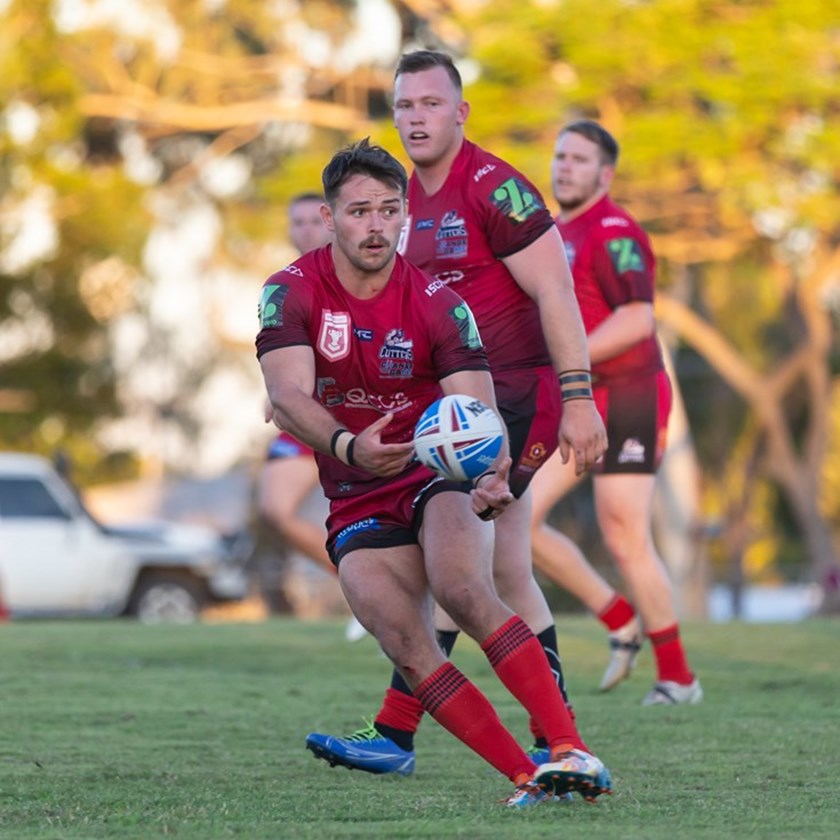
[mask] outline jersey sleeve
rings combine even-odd
[[[290,266],[270,277],[262,287],[258,311],[260,328],[256,338],[257,358],[274,349],[298,345],[312,345],[309,330],[311,307],[311,296],[305,287],[289,270]]]
[[[437,281],[433,281],[427,288],[432,291],[431,306],[431,316],[429,320],[429,337],[432,358],[438,378],[443,378],[461,370],[489,370],[489,364],[474,316],[466,302],[457,294]]]
[[[531,244],[553,226],[554,222],[538,189],[520,173],[512,167],[499,163],[490,175],[483,178],[472,187],[472,194],[481,218],[485,235],[492,253],[498,259],[517,253]]]
[[[654,262],[652,253],[643,236],[636,232],[624,233],[624,235],[601,237],[594,243],[593,262],[593,270],[603,294],[612,309],[634,301],[652,302],[654,291]]]

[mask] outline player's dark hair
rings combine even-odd
[[[395,72],[395,79],[403,74],[412,74],[442,66],[449,76],[460,98],[463,91],[463,86],[461,76],[451,56],[442,52],[431,50],[419,50],[402,54]]]
[[[402,196],[406,196],[408,179],[406,171],[402,164],[382,147],[371,144],[369,137],[348,146],[336,153],[324,169],[322,175],[322,181],[326,200],[332,207],[342,186],[353,176],[359,174],[367,176],[399,190]]]
[[[609,132],[594,120],[582,119],[565,125],[559,132],[558,137],[568,133],[575,133],[582,136],[599,147],[602,164],[615,166],[619,156],[619,144]]]
[[[314,201],[323,202],[324,198],[322,194],[314,191],[309,191],[296,194],[290,200],[288,204],[290,208],[300,203],[305,202]]]

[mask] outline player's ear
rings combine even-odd
[[[466,101],[461,101],[457,108],[457,112],[456,121],[458,125],[463,125],[466,121],[470,112],[470,104]]]
[[[327,203],[323,203],[320,207],[320,212],[322,220],[325,226],[330,232],[334,232],[335,228],[333,215],[331,206]]]
[[[608,191],[612,183],[615,172],[615,166],[605,165],[600,168],[599,177],[599,186],[601,190]]]

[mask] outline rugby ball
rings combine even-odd
[[[494,410],[476,398],[464,395],[447,395],[435,401],[422,414],[415,427],[414,444],[418,460],[442,476],[457,481],[474,479],[490,468],[500,452],[503,441],[503,429],[501,420]]]

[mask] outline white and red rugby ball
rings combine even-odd
[[[494,410],[476,398],[464,395],[447,395],[435,401],[423,413],[417,423],[414,434],[414,444],[417,457],[422,463],[444,477],[458,481],[474,479],[489,469],[496,459],[501,449],[503,441],[503,429],[501,420]]]

